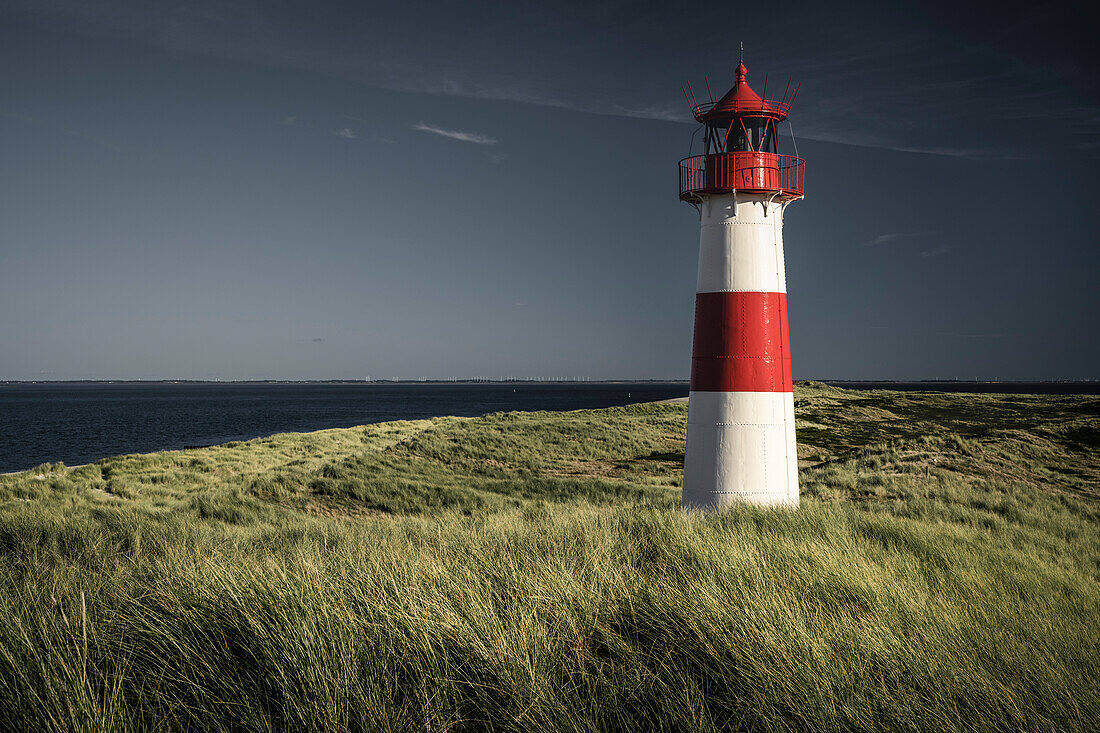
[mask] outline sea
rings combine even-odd
[[[472,417],[500,411],[568,410],[607,407],[687,396],[688,383],[390,383],[14,383],[0,384],[0,473],[24,470],[46,463],[62,462],[72,467],[110,456],[211,445],[287,432],[310,431],[405,419],[419,419],[448,415]]]
[[[44,463],[84,464],[115,455],[205,446],[287,432],[309,431],[404,419],[418,419],[448,415],[473,417],[500,411],[569,410],[607,407],[687,396],[687,382],[490,383],[50,383],[0,383],[0,473],[26,470]],[[849,388],[1057,394],[1100,393],[1100,383],[835,382]]]

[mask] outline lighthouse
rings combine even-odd
[[[689,103],[702,131],[704,154],[680,160],[680,198],[697,208],[700,221],[699,259],[682,505],[689,510],[714,510],[740,503],[796,507],[799,501],[795,423],[782,228],[786,206],[803,196],[804,160],[780,151],[779,125],[787,118],[797,90],[788,98],[790,84],[780,100],[767,100],[750,89],[742,57],[737,68],[735,86],[717,101],[696,102],[692,93]]]

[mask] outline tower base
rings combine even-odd
[[[799,501],[793,394],[789,392],[694,392],[690,392],[683,492],[683,507],[694,510],[715,510],[742,503],[770,506],[798,507]]]

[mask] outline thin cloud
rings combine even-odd
[[[1031,160],[1044,158],[1042,151],[1029,152],[1001,147],[992,147],[985,149],[935,146],[903,145],[873,133],[868,132],[866,128],[854,128],[849,130],[823,126],[820,122],[816,125],[803,125],[797,134],[797,139],[801,139],[864,148],[887,150],[898,152],[967,159],[972,160]],[[687,121],[682,119],[674,121]]]
[[[424,122],[420,122],[411,128],[415,130],[445,137],[450,139],[482,145],[493,145],[497,144],[498,140],[494,138],[478,133],[450,130],[433,125],[428,124]]]
[[[881,234],[868,241],[864,242],[862,246],[866,247],[877,246],[900,240],[911,238],[922,237],[934,234],[936,232],[893,232]]]
[[[952,248],[949,246],[941,246],[931,250],[922,251],[918,254],[923,258],[931,258],[941,256],[950,252]]]
[[[864,243],[864,246],[875,246],[893,241],[905,235],[901,233],[887,233],[876,236],[875,238]]]
[[[296,115],[283,117],[281,124],[288,127],[292,127],[326,135],[331,134],[344,139],[380,143],[394,143],[393,139],[387,137],[362,133],[359,129],[348,126],[333,128],[326,125],[311,124],[303,121]]]

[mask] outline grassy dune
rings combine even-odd
[[[811,384],[796,388],[803,506],[798,512],[739,509],[715,516],[685,516],[678,508],[687,406],[664,404],[564,413],[507,413],[473,419],[447,418],[286,435],[204,449],[112,458],[76,470],[53,464],[0,479],[0,730],[688,730],[729,729],[1096,730],[1100,725],[1100,402],[1097,398],[852,392]]]

